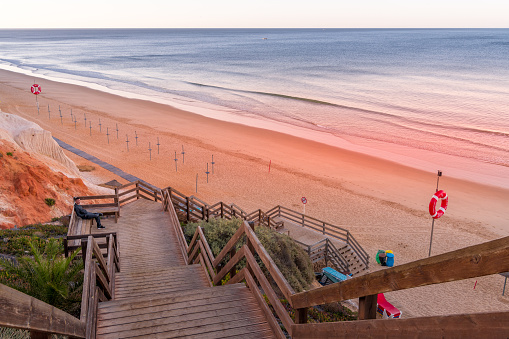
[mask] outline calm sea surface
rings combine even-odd
[[[242,122],[247,117],[274,123],[272,128],[286,124],[285,132],[316,139],[321,135],[332,145],[337,138],[343,146],[433,171],[440,166],[454,170],[460,177],[493,176],[503,186],[509,186],[509,29],[214,29],[110,30],[0,30],[0,66],[47,77],[101,85],[104,91],[113,90],[144,95],[157,101],[166,100],[195,107],[206,105],[227,111],[231,119]]]

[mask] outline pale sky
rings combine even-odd
[[[306,27],[329,28],[333,27],[344,28],[373,27],[377,28],[398,27],[418,27],[505,28],[509,27],[509,0],[332,0],[257,0],[253,1],[233,0],[110,0],[2,0],[0,7],[0,28],[220,28],[224,27],[255,28]]]

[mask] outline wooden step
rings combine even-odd
[[[272,332],[252,293],[242,284],[234,284],[219,287],[196,289],[191,291],[177,292],[161,297],[151,297],[111,301],[99,304],[97,338],[124,338],[136,336],[170,338],[188,336],[200,336],[200,338],[220,338],[231,336],[242,338],[254,338],[273,337]]]

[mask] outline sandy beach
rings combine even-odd
[[[188,195],[194,195],[210,203],[221,201],[237,204],[248,212],[259,208],[267,210],[279,204],[302,212],[301,196],[307,197],[306,214],[333,224],[347,228],[373,258],[378,249],[394,250],[397,265],[427,257],[431,230],[431,218],[427,212],[429,200],[436,189],[436,172],[425,172],[385,160],[272,131],[212,119],[153,102],[125,98],[83,87],[36,79],[44,91],[37,97],[41,109],[38,115],[35,96],[29,92],[35,77],[0,70],[0,109],[35,122],[65,142],[161,188],[170,186]],[[450,196],[448,212],[435,223],[432,254],[438,254],[509,235],[508,211],[509,190],[453,178],[444,173],[439,186]],[[388,293],[386,298],[403,311],[404,316],[416,316],[506,310],[509,305],[509,292],[502,298],[503,277],[496,275],[440,285]],[[120,178],[99,169],[97,174],[106,181]],[[71,156],[78,165],[87,161]],[[381,269],[373,260],[372,269]],[[76,124],[71,119],[71,108]],[[212,173],[212,155],[215,162]],[[175,151],[178,159],[176,170]],[[207,162],[209,171],[207,184]]]

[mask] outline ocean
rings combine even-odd
[[[0,67],[53,80],[75,83],[130,97],[134,96],[169,104],[198,113],[206,111],[209,116],[279,131],[384,158],[428,171],[444,170],[444,174],[509,188],[509,29],[84,29],[62,30],[0,30]]]

